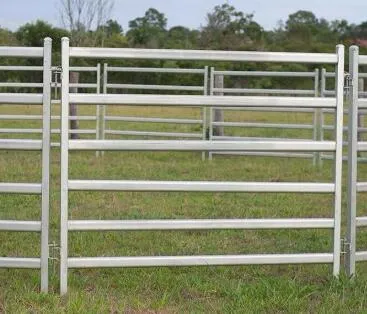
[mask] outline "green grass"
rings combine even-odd
[[[338,280],[332,278],[330,265],[202,267],[131,269],[104,269],[70,270],[69,275],[69,294],[61,299],[58,294],[58,264],[50,264],[50,294],[39,294],[39,271],[0,269],[0,313],[131,313],[226,312],[230,313],[283,312],[320,312],[329,313],[364,312],[367,307],[367,266],[362,263],[358,265],[358,277],[352,282],[343,276]],[[333,217],[333,198],[329,195],[210,193],[122,193],[74,192],[70,195],[70,217],[74,219],[131,219],[186,218]],[[311,160],[279,158],[215,156],[213,162],[201,161],[201,153],[129,153],[107,152],[103,158],[96,158],[94,152],[71,153],[70,162],[70,179],[141,179],[164,180],[289,181],[328,182],[332,179],[332,164],[327,160],[321,169],[314,168]],[[328,230],[219,231],[141,232],[74,232],[69,235],[69,256],[113,256],[270,253],[332,252],[332,232]],[[0,154],[1,182],[34,182],[40,180],[40,153],[2,152]],[[40,198],[32,196],[0,195],[0,219],[40,219]],[[1,232],[0,256],[36,256],[40,249],[38,234]],[[59,242],[59,167],[60,161],[59,150],[54,150],[52,156],[51,241]],[[110,114],[199,118],[200,110],[149,108],[115,108],[108,108]],[[300,122],[312,123],[311,115],[294,114],[234,113],[226,115],[227,120],[238,121]],[[228,129],[228,134],[241,135],[311,137],[310,133],[292,131],[281,131]],[[367,213],[366,196],[359,195],[359,213]],[[358,248],[366,248],[367,232],[360,231]],[[1,106],[0,114],[20,113],[19,108]],[[142,125],[131,123],[112,126],[118,128],[144,129]],[[157,124],[147,124],[146,129],[160,131],[170,129]],[[195,127],[173,127],[169,130],[195,132]],[[366,179],[367,165],[360,165],[359,177]],[[36,121],[16,125],[22,127],[40,127]],[[2,122],[1,127],[15,127],[15,122]],[[92,114],[94,109],[85,107],[80,110],[86,114]],[[345,192],[343,197],[343,221],[346,215]],[[26,108],[26,113],[37,114],[39,109]],[[94,128],[93,123],[82,123],[83,127]]]

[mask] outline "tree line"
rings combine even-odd
[[[135,18],[128,23],[128,29],[124,30],[118,21],[106,18],[108,14],[101,10],[99,23],[93,29],[91,20],[89,25],[84,21],[76,19],[73,15],[74,10],[64,11],[67,22],[63,28],[54,26],[47,22],[40,20],[22,25],[15,31],[8,30],[0,27],[0,45],[42,46],[44,36],[53,38],[54,64],[58,64],[60,59],[60,39],[65,36],[71,37],[72,45],[77,46],[151,48],[186,49],[243,50],[266,51],[333,52],[336,44],[341,43],[346,45],[357,44],[361,47],[361,53],[367,53],[367,21],[359,24],[354,24],[344,20],[335,20],[331,21],[317,17],[313,12],[301,10],[289,15],[286,21],[280,21],[273,30],[265,30],[256,20],[254,15],[243,12],[226,3],[215,7],[207,14],[205,24],[197,29],[191,29],[184,26],[176,26],[168,28],[166,15],[154,8],[149,8],[143,16]],[[135,61],[131,60],[119,65],[130,66],[189,67],[205,67],[201,62],[147,61]],[[267,70],[285,70],[297,71],[314,70],[313,65],[274,65],[266,65]],[[261,69],[262,65],[248,64],[230,64],[232,70],[244,70]],[[277,87],[276,80],[263,79],[255,87]],[[168,80],[172,85],[172,78],[157,75],[151,79],[157,84],[163,84]],[[150,83],[146,74],[137,74],[135,81]],[[12,77],[2,72],[0,76],[0,81],[17,79],[15,72]],[[128,78],[123,74],[116,74],[116,79],[124,80]],[[228,64],[216,63],[217,68],[229,68]],[[81,61],[81,65],[95,64],[95,61]],[[70,0],[62,0],[66,7],[70,4]],[[33,64],[34,61],[24,61],[24,64]],[[298,85],[294,81],[289,79],[289,84]],[[4,60],[2,64],[11,63],[11,60]],[[111,66],[116,62],[110,60]]]

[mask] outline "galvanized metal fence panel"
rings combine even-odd
[[[99,48],[79,48],[69,47],[69,39],[62,38],[62,67],[63,71],[62,90],[61,177],[61,228],[60,291],[62,295],[67,292],[68,268],[109,267],[183,266],[198,265],[224,265],[326,263],[333,264],[333,274],[338,277],[340,266],[341,184],[342,167],[343,99],[344,67],[344,46],[338,45],[335,54],[250,52],[125,49]],[[337,65],[337,94],[335,98],[254,96],[222,96],[138,95],[113,95],[104,93],[100,95],[74,94],[69,93],[69,58],[105,58],[160,59],[226,61],[279,62],[330,63]],[[309,141],[306,146],[304,141],[193,141],[83,140],[69,140],[68,133],[69,102],[79,104],[124,105],[128,106],[135,105],[207,107],[272,107],[296,109],[336,108],[336,134],[334,141]],[[258,182],[158,181],[112,180],[69,180],[69,150],[94,150],[129,151],[133,150],[170,151],[217,151],[242,150],[275,152],[280,151],[302,152],[317,151],[331,151],[335,153],[335,169],[333,181],[328,183]],[[334,195],[334,212],[332,218],[270,219],[258,219],[168,220],[124,220],[120,221],[80,220],[69,219],[69,191],[145,191],[242,192],[275,193],[279,192],[298,193],[329,193]],[[163,256],[110,257],[70,257],[68,247],[68,231],[107,230],[166,230],[199,229],[276,229],[289,227],[300,228],[325,228],[333,230],[333,251],[324,253],[237,255]]]
[[[359,67],[363,65],[367,65],[367,57],[359,55],[359,48],[356,46],[351,46],[349,52],[349,71],[351,78],[351,87],[349,96],[350,102],[349,108],[348,145],[348,186],[347,195],[348,217],[347,226],[346,249],[346,268],[348,276],[353,276],[355,273],[356,261],[367,261],[367,251],[361,251],[356,248],[357,233],[358,229],[367,226],[367,220],[366,216],[361,216],[357,214],[358,197],[358,193],[367,192],[367,183],[359,181],[358,176],[358,153],[367,151],[367,142],[358,138],[358,115],[361,110],[367,109],[367,99],[362,99],[358,89]]]
[[[42,178],[40,183],[24,183],[4,182],[0,183],[0,193],[23,194],[33,194],[40,195],[41,199],[41,221],[0,220],[0,231],[29,232],[39,232],[41,236],[41,250],[40,257],[35,258],[13,257],[0,257],[0,267],[5,268],[31,268],[40,269],[41,275],[41,292],[48,292],[48,270],[49,248],[49,224],[50,172],[50,134],[51,100],[51,64],[52,42],[50,38],[45,38],[43,48],[0,47],[0,57],[35,58],[43,59],[43,64],[42,68],[43,74],[42,93],[32,94],[0,93],[0,103],[4,103],[12,105],[26,104],[35,105],[42,105],[42,140],[0,139],[0,150],[7,150],[42,151]],[[0,69],[1,72],[4,68]]]
[[[210,74],[210,95],[230,95],[234,94],[245,95],[261,95],[304,96],[310,96],[317,97],[319,92],[319,68],[312,72],[298,72],[264,71],[219,71],[212,67]],[[320,127],[318,124],[319,122],[320,109],[316,109],[294,108],[292,112],[313,113],[313,124],[268,123],[264,122],[257,123],[251,122],[239,122],[215,121],[213,113],[214,109],[210,107],[209,132],[210,140],[228,140],[235,139],[235,137],[214,134],[215,127],[225,127],[229,128],[238,127],[249,129],[250,128],[258,128],[263,129],[267,128],[276,129],[287,129],[310,130],[312,131],[313,140],[318,140]],[[262,77],[309,78],[313,80],[314,89],[272,89],[250,88],[228,88],[215,86],[215,80],[218,76],[223,77],[223,82],[226,77]],[[289,153],[260,152],[256,153],[252,152],[237,152],[236,155],[267,156],[290,157],[313,158],[314,165],[319,164],[320,155],[318,152],[310,153]],[[209,160],[215,154],[220,154],[233,155],[233,152],[209,152]],[[279,108],[270,107],[261,109],[265,112],[279,112]],[[246,111],[258,111],[259,108],[243,108],[236,110]],[[218,108],[214,110],[226,110],[230,109],[235,110],[235,108]],[[247,138],[236,137],[237,140],[244,140]],[[287,112],[287,108],[283,108],[282,112]],[[276,141],[276,138],[271,139]],[[266,141],[268,138],[264,138]]]

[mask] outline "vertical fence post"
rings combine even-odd
[[[321,109],[314,109],[313,122],[313,140],[316,141],[320,138],[320,119],[319,117],[321,113]],[[314,82],[314,97],[318,97],[319,93],[319,69],[315,69]],[[320,166],[320,152],[314,152],[313,163],[314,166]]]
[[[346,240],[348,244],[347,246],[346,263],[346,271],[348,276],[353,276],[355,272],[356,236],[356,221],[357,181],[357,164],[358,124],[358,75],[359,70],[358,66],[359,50],[358,46],[351,46],[349,50],[349,72],[351,76],[351,80],[352,84],[349,96],[350,101],[349,106],[349,113],[348,118],[349,122],[348,129],[348,174],[347,183],[348,187],[347,194],[347,235]]]
[[[42,141],[42,194],[41,243],[41,291],[46,293],[48,290],[48,271],[49,249],[49,214],[50,192],[50,163],[51,131],[51,102],[52,66],[52,38],[45,38],[44,42],[43,81],[43,99],[42,110],[43,118]]]
[[[208,108],[204,107],[202,109],[202,124],[203,140],[205,141],[207,138],[207,109]],[[204,78],[203,87],[204,89],[203,94],[204,96],[208,95],[208,73],[209,69],[208,66],[205,66],[204,69]],[[205,161],[206,157],[206,152],[202,152],[202,160]]]
[[[325,97],[326,81],[326,69],[324,68],[323,67],[321,71],[320,88],[320,97]],[[325,119],[324,110],[325,109],[321,108],[320,113],[320,141],[324,141],[325,123]],[[323,154],[321,151],[320,156],[320,167],[322,167],[323,163]]]
[[[362,111],[358,113],[358,128],[363,128],[364,123],[363,122],[363,115]],[[364,80],[363,78],[359,78],[358,81],[358,92],[363,92],[364,90]],[[362,136],[363,132],[359,132],[358,130],[358,141],[362,141]]]
[[[103,140],[105,139],[106,119],[106,105],[101,105],[101,110],[99,120],[100,120],[101,128],[101,140]],[[103,74],[103,88],[102,92],[103,94],[107,94],[108,74],[108,64],[106,63],[104,63]],[[102,151],[101,154],[104,155],[104,151]]]
[[[72,131],[71,135],[71,139],[78,139],[79,137],[78,133],[76,131],[79,127],[78,128],[77,112],[77,108],[76,104],[72,104],[68,105],[70,106],[70,117],[72,118],[70,122],[70,128]],[[79,82],[80,73],[78,72],[70,72],[70,83],[74,84],[78,84]],[[76,87],[71,87],[70,89],[70,93],[78,93],[78,88]]]
[[[209,107],[209,141],[212,141],[213,139],[213,108],[211,107]],[[210,69],[210,85],[209,90],[210,96],[213,96],[214,94],[214,79],[215,75],[214,74],[215,69],[216,68],[212,67]],[[208,159],[211,160],[212,160],[212,152],[210,151],[208,155]]]
[[[334,127],[335,125],[335,139],[336,145],[334,165],[334,180],[335,184],[334,201],[334,239],[333,246],[334,244],[333,263],[333,275],[337,277],[339,276],[340,268],[341,240],[341,216],[342,194],[342,173],[343,151],[343,119],[344,111],[343,107],[344,97],[344,45],[337,45],[336,50],[337,57],[336,74],[335,86],[336,96],[336,110]]]
[[[68,261],[68,151],[69,133],[68,135],[69,127],[69,39],[64,37],[62,40],[62,69],[61,92],[61,166],[60,164],[61,172],[61,179],[60,186],[61,184],[60,207],[60,294],[63,295],[67,293]]]
[[[97,105],[96,108],[96,139],[99,140],[101,139],[101,123],[100,119],[101,111],[101,105]],[[97,86],[96,91],[97,94],[100,94],[101,76],[101,66],[99,62],[97,65],[97,77],[96,82]],[[100,151],[96,151],[96,157],[99,157],[100,153]]]
[[[222,109],[220,108],[215,108],[214,111],[214,122],[224,122],[224,114]],[[215,75],[214,80],[214,84],[215,88],[222,89],[224,88],[224,76],[222,75]],[[214,130],[214,135],[221,136],[225,135],[224,134],[224,127],[222,126],[215,126],[213,132]],[[214,93],[219,96],[223,96],[223,91],[219,92]]]

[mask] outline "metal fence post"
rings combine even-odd
[[[211,107],[209,107],[209,141],[212,141],[213,139],[213,108]],[[210,69],[210,83],[209,92],[210,96],[213,96],[214,94],[214,73],[215,69],[216,68],[212,67]],[[213,156],[212,152],[210,151],[208,154],[208,159],[211,160],[212,160]]]
[[[202,109],[202,117],[203,123],[202,121],[203,140],[207,140],[207,109],[208,108],[204,107]],[[208,73],[209,69],[208,66],[205,66],[204,69],[204,82],[203,87],[204,89],[203,94],[204,96],[208,95]],[[202,155],[202,160],[205,161],[206,157],[206,152],[203,152]]]
[[[100,118],[99,120],[101,109],[101,105],[97,105],[96,108],[96,139],[99,140],[101,139],[101,127]],[[97,65],[97,70],[96,74],[97,76],[96,81],[97,85],[96,92],[98,94],[100,94],[101,76],[101,66],[99,62]],[[99,157],[100,153],[100,151],[96,151],[96,157]]]
[[[313,140],[316,141],[320,138],[320,118],[319,118],[322,109],[316,109],[314,110],[313,123],[314,126],[313,131]],[[319,93],[319,69],[315,69],[314,84],[314,97],[318,97]],[[320,152],[314,152],[313,165],[316,166],[320,166]]]
[[[51,94],[52,72],[51,70],[52,66],[52,38],[44,38],[43,83],[43,98],[42,111],[43,117],[42,140],[42,203],[41,234],[41,292],[48,292],[48,271],[49,249],[49,214],[50,192],[50,156],[51,138],[50,134],[51,126]]]
[[[358,78],[358,95],[359,93],[360,92],[364,93],[364,78]],[[364,116],[363,112],[358,112],[358,128],[363,128],[364,125],[363,120],[363,116]],[[362,141],[362,136],[363,132],[359,132],[358,130],[358,141]]]
[[[69,128],[69,64],[69,39],[64,37],[62,40],[62,70],[61,93],[61,167],[61,192],[60,199],[61,197],[60,210],[60,292],[62,295],[67,293],[68,260],[68,146],[69,138],[68,134]]]
[[[347,238],[346,271],[348,276],[352,276],[355,274],[356,250],[356,217],[357,185],[357,161],[358,129],[358,80],[359,70],[358,66],[359,50],[358,46],[351,46],[349,50],[349,72],[351,76],[352,85],[350,91],[349,115],[348,117],[349,121],[348,130],[348,174],[347,185],[348,183],[347,202]]]
[[[337,45],[336,49],[337,59],[335,87],[336,93],[336,101],[335,130],[335,140],[336,144],[335,159],[334,181],[335,183],[334,206],[335,211],[334,216],[334,243],[333,266],[333,275],[337,277],[339,276],[340,268],[341,240],[341,220],[342,188],[342,174],[343,152],[343,121],[344,111],[343,107],[344,95],[344,45]]]
[[[325,97],[326,97],[325,93],[326,85],[326,69],[324,68],[322,68],[321,72],[320,91],[320,97],[324,98]],[[320,112],[320,118],[319,116],[320,122],[320,141],[323,141],[324,139],[324,130],[325,120],[324,109],[321,109]],[[323,163],[323,153],[320,153],[320,167],[322,167]]]

